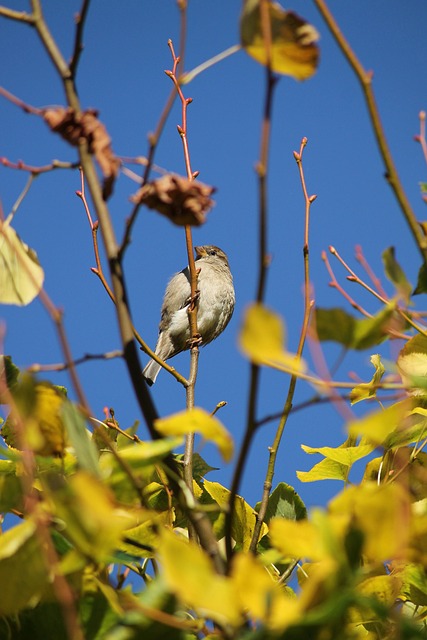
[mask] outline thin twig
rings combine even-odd
[[[299,153],[294,152],[294,157],[297,163],[305,205],[305,216],[303,249],[304,271],[304,313],[296,355],[299,359],[302,355],[308,330],[310,316],[314,303],[311,297],[309,251],[309,233],[310,211],[311,205],[317,196],[308,196],[302,162],[303,152],[308,140],[304,137],[301,142]],[[267,509],[275,470],[276,459],[287,421],[290,414],[298,376],[292,375],[290,381],[287,395],[280,420],[273,443],[269,450],[269,460],[260,507],[257,513],[255,525],[250,545],[250,550],[255,553]]]
[[[186,403],[187,409],[193,409],[195,402],[195,386],[197,375],[200,337],[198,333],[197,322],[197,313],[198,309],[197,298],[198,275],[195,264],[191,226],[185,225],[185,236],[188,260],[191,292],[191,298],[188,310],[188,316],[190,331],[191,357],[189,378],[186,390]],[[175,53],[172,40],[168,40],[168,45],[172,55],[173,67],[171,71],[165,71],[172,81],[181,102],[181,123],[177,128],[182,141],[186,172],[189,180],[193,180],[194,176],[191,165],[187,131],[187,109],[192,100],[191,98],[185,98],[178,80],[177,69],[181,59]],[[195,438],[194,433],[188,433],[185,438],[185,447],[183,461],[184,478],[190,492],[193,493],[193,464],[194,442]],[[189,527],[189,537],[194,539],[194,531]]]
[[[100,258],[98,242],[98,234],[99,226],[98,221],[93,221],[92,217],[85,193],[85,184],[83,171],[80,167],[81,185],[81,191],[76,191],[76,195],[81,199],[88,219],[91,230],[96,266],[90,269],[100,280],[110,298],[115,305],[116,303],[115,296],[105,276]],[[166,362],[159,358],[155,353],[142,338],[132,323],[132,329],[134,337],[144,352],[159,363],[185,387],[188,381],[178,372]]]
[[[158,121],[155,131],[148,136],[149,148],[147,155],[147,161],[143,175],[141,185],[145,185],[148,181],[153,164],[155,153],[166,123],[175,101],[177,97],[177,93],[174,86],[169,95],[167,101]],[[120,246],[119,251],[119,259],[122,260],[127,247],[131,241],[131,233],[139,212],[141,204],[136,202],[126,223],[126,226]],[[181,68],[183,68],[183,64],[185,53],[187,25],[187,2],[178,2],[178,7],[180,11],[180,28],[179,51],[179,57],[181,61]],[[182,77],[179,74],[178,80]]]
[[[260,7],[260,15],[263,41],[266,51],[266,64],[265,73],[266,83],[264,103],[264,110],[261,128],[260,157],[256,169],[258,177],[259,199],[259,207],[258,230],[259,238],[258,261],[258,278],[256,296],[257,302],[262,303],[265,291],[267,272],[270,260],[267,248],[268,209],[267,200],[267,179],[274,89],[277,83],[277,79],[273,74],[271,68],[271,45],[272,39],[269,12],[269,6],[266,0],[261,0]],[[240,448],[232,480],[229,498],[228,509],[225,515],[225,542],[228,570],[230,569],[233,551],[232,546],[232,525],[235,509],[235,503],[244,469],[256,428],[256,418],[260,372],[260,366],[251,363],[247,414],[245,434]]]
[[[363,251],[361,245],[356,245],[355,250],[355,255],[356,259],[366,272],[372,283],[378,292],[383,298],[387,298],[387,294],[384,289],[382,285],[381,281],[376,275],[364,256]]]
[[[365,70],[344,36],[324,0],[313,0],[341,50],[354,72],[361,86],[365,99],[374,133],[385,167],[387,180],[393,191],[419,250],[424,262],[427,263],[427,240],[420,227],[402,185],[389,148],[377,106],[372,85],[373,73]]]
[[[83,0],[82,7],[79,13],[75,17],[76,28],[75,33],[75,39],[73,52],[72,57],[70,61],[69,66],[72,75],[75,79],[78,64],[80,59],[81,54],[83,50],[83,33],[86,19],[90,3],[90,0]]]
[[[73,169],[78,168],[79,164],[76,162],[70,162],[66,161],[54,160],[48,165],[38,166],[29,165],[21,161],[15,163],[10,161],[4,157],[0,157],[0,164],[8,168],[25,171],[37,176],[40,174],[52,171],[58,169]]]
[[[85,354],[79,358],[74,359],[72,364],[75,366],[91,361],[98,360],[108,360],[116,358],[123,358],[123,352],[118,350],[113,351],[100,354]],[[42,364],[34,363],[27,368],[28,371],[33,373],[53,371],[59,372],[69,369],[69,363],[63,362],[62,363]]]

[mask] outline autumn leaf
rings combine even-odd
[[[120,162],[113,152],[111,144],[111,139],[105,127],[98,118],[98,112],[93,109],[88,109],[77,115],[73,108],[56,107],[43,110],[43,118],[47,125],[73,146],[78,146],[82,138],[86,139],[90,153],[94,154],[104,177],[103,196],[105,200],[111,195],[114,181],[118,174]]]
[[[285,331],[283,323],[280,317],[272,311],[260,304],[254,304],[247,309],[245,314],[242,328],[239,336],[241,350],[254,363],[273,367],[288,372],[297,374],[305,371],[306,367],[302,359],[286,351],[284,347],[285,337]]]
[[[219,420],[200,408],[195,408],[190,410],[181,412],[165,418],[159,419],[155,421],[155,427],[159,433],[165,436],[183,436],[189,433],[193,433],[198,432],[205,438],[215,443],[224,459],[227,463],[231,460],[233,453],[233,440],[231,436]]]
[[[275,73],[289,75],[298,80],[305,80],[314,74],[318,65],[319,51],[316,43],[320,37],[317,30],[294,12],[284,10],[278,3],[268,0],[266,4],[270,21],[271,43],[271,68]],[[264,65],[268,64],[268,48],[266,44],[262,20],[262,13],[261,0],[245,0],[240,23],[240,29],[241,43],[246,52],[258,62]]]
[[[145,205],[149,208],[155,210],[169,218],[170,221],[179,226],[189,225],[194,226],[199,226],[205,222],[207,214],[212,207],[214,203],[210,196],[214,193],[215,188],[194,180],[189,179],[176,175],[168,174],[145,185],[131,198],[132,202]]]
[[[12,216],[8,216],[5,221],[0,220],[0,303],[23,306],[27,305],[40,293],[44,280],[44,272],[38,261],[36,253],[22,241],[11,226]]]

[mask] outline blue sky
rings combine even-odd
[[[309,193],[316,193],[310,232],[311,277],[318,306],[349,306],[328,284],[329,278],[319,255],[332,244],[354,268],[354,246],[359,243],[377,275],[382,275],[381,252],[392,245],[413,284],[421,260],[386,180],[359,86],[312,3],[299,0],[290,6],[317,27],[320,34],[321,61],[317,75],[302,84],[283,76],[275,92],[269,177],[269,248],[272,258],[265,301],[286,319],[289,349],[296,349],[302,316],[304,203],[293,153],[304,135],[309,139],[303,162]],[[259,155],[260,123],[264,94],[264,69],[242,51],[201,74],[183,90],[194,99],[188,110],[188,136],[193,170],[200,170],[200,180],[217,187],[216,202],[206,225],[194,231],[194,244],[217,244],[227,252],[234,276],[237,301],[234,316],[224,335],[201,352],[195,403],[211,411],[221,399],[229,403],[218,415],[239,443],[246,419],[249,366],[236,345],[244,308],[253,300],[256,288],[257,222],[257,180],[254,167]],[[89,12],[77,82],[83,108],[96,107],[112,138],[114,151],[121,156],[146,155],[148,133],[154,129],[172,84],[163,71],[171,67],[168,38],[178,47],[179,19],[174,0],[117,2],[93,0]],[[421,25],[427,24],[427,6],[424,1],[369,0],[347,3],[331,0],[328,4],[365,68],[374,70],[374,88],[385,131],[405,190],[420,220],[426,210],[419,194],[419,182],[426,179],[426,166],[413,137],[418,131],[418,112],[427,107],[425,76],[427,45]],[[94,262],[89,226],[76,192],[80,187],[78,172],[59,171],[38,177],[16,215],[15,228],[37,253],[46,273],[45,290],[65,313],[65,324],[75,358],[87,353],[98,354],[120,348],[114,309],[97,278],[89,271]],[[150,345],[155,345],[162,296],[168,278],[187,264],[183,231],[149,210],[141,210],[124,263],[134,324]],[[34,106],[64,104],[62,87],[30,27],[0,19],[0,85]],[[274,478],[293,484],[308,506],[323,504],[340,488],[337,483],[300,484],[294,471],[309,469],[316,460],[301,451],[300,445],[333,446],[345,440],[344,419],[328,404],[295,413],[288,422]],[[39,120],[0,98],[0,156],[37,165],[48,164],[52,159],[75,160],[77,154]],[[0,317],[6,329],[5,350],[19,366],[62,361],[54,328],[39,300],[26,308],[0,307]],[[188,70],[237,42],[241,3],[236,0],[212,3],[189,1],[187,50],[184,67]],[[101,419],[103,406],[112,406],[123,429],[140,418],[123,363],[114,360],[84,364],[78,369],[95,416]],[[277,425],[274,421],[260,429],[252,448],[241,492],[252,505],[260,499],[268,455]],[[74,34],[73,15],[79,10],[80,2],[47,0],[43,5],[48,23],[67,60],[71,53]],[[180,107],[176,104],[161,139],[154,162],[170,171],[185,174],[181,143],[175,127],[180,123]],[[281,410],[289,381],[282,373],[264,370],[261,383],[259,417]],[[163,371],[151,392],[161,415],[181,410],[185,404],[184,391]],[[120,239],[137,185],[121,174],[109,204],[117,235]],[[26,173],[0,168],[0,197],[6,215],[26,183]],[[368,351],[344,359],[336,376],[343,380],[354,370],[365,381],[372,376]],[[228,485],[233,465],[224,466],[212,447],[197,445],[211,465],[222,467],[209,478]],[[348,282],[346,288],[373,313],[379,305]],[[303,383],[297,385],[295,404],[311,396],[312,390]],[[171,362],[184,373],[188,372],[189,356],[185,353]],[[325,354],[332,367],[340,351],[335,346],[326,346]],[[65,373],[46,376],[57,384],[71,385]],[[397,346],[387,344],[379,350],[388,358],[396,354]],[[12,8],[28,10],[27,3],[15,1]],[[142,423],[138,433],[143,439],[147,433]],[[335,265],[343,283],[345,273]]]

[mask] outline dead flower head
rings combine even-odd
[[[143,186],[131,199],[135,203],[143,204],[152,209],[156,210],[167,217],[175,224],[181,226],[189,225],[199,226],[205,222],[206,215],[215,203],[210,196],[214,193],[215,188],[194,180],[171,174],[166,175]]]

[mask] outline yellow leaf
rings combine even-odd
[[[358,460],[370,454],[374,448],[372,444],[361,444],[358,446],[322,447],[318,448],[309,447],[305,445],[301,445],[301,448],[308,454],[319,453],[329,459],[344,465],[350,467]]]
[[[370,413],[362,419],[351,422],[348,426],[349,434],[355,436],[359,435],[364,437],[370,442],[377,444],[382,444],[390,434],[400,428],[404,418],[410,410],[412,405],[412,400],[408,400],[394,404],[385,409],[381,409]]]
[[[0,616],[16,615],[20,610],[29,605],[35,606],[50,580],[46,557],[40,541],[36,526],[32,521],[28,520],[8,530],[0,536]]]
[[[397,554],[404,553],[408,543],[409,527],[409,498],[403,487],[397,483],[378,485],[372,482],[367,482],[359,486],[349,487],[330,502],[329,507],[330,514],[346,519],[348,523],[362,531],[364,535],[364,554],[374,561],[380,562],[388,560]]]
[[[155,427],[159,433],[165,436],[183,436],[188,433],[198,432],[205,438],[215,443],[218,447],[223,458],[227,463],[231,460],[233,453],[233,440],[231,436],[219,420],[200,408],[195,408],[190,410],[181,412],[168,417],[156,420]]]
[[[297,374],[305,371],[306,367],[304,361],[293,354],[284,351],[285,330],[281,318],[273,312],[260,304],[254,304],[247,309],[240,335],[240,347],[244,354],[255,364],[271,366],[278,369]]]
[[[41,456],[64,456],[67,443],[67,436],[61,414],[63,405],[66,400],[66,395],[48,382],[35,382],[31,376],[24,375],[14,391],[16,406],[2,427],[1,434],[9,446],[16,448],[28,448]]]
[[[180,599],[184,603],[193,607],[201,613],[221,624],[239,625],[242,621],[237,595],[231,580],[216,573],[211,560],[199,546],[187,540],[167,528],[161,531],[159,551],[163,566],[165,579],[168,586]]]
[[[244,551],[248,550],[251,542],[256,520],[256,512],[242,497],[236,496],[232,526],[232,536],[238,548]],[[228,508],[230,491],[217,482],[211,482],[205,479],[204,482],[204,488],[215,501],[224,511]],[[263,523],[260,534],[260,538],[264,536],[268,531],[267,525]]]
[[[349,470],[347,466],[339,463],[330,459],[325,458],[315,465],[308,471],[296,471],[296,475],[301,482],[311,482],[323,480],[337,480],[346,481]]]
[[[392,575],[381,575],[379,576],[374,576],[365,580],[357,586],[357,590],[365,596],[372,597],[381,602],[390,608],[395,602],[399,594],[402,581],[400,578]]]
[[[9,216],[5,221],[0,220],[0,303],[24,306],[30,303],[39,293],[42,287],[44,279],[44,273],[37,259],[35,252],[22,242],[10,224],[13,217]]]
[[[73,543],[78,551],[97,562],[108,562],[111,554],[119,545],[122,532],[135,525],[135,517],[130,513],[116,507],[111,494],[107,487],[95,477],[84,471],[79,471],[66,482],[56,479],[48,488],[51,499],[54,504],[56,517],[63,521],[62,525],[67,536]]]
[[[316,43],[319,39],[319,35],[315,28],[293,12],[284,10],[278,3],[268,0],[267,5],[270,23],[271,39],[271,67],[274,72],[281,74],[289,75],[298,80],[305,80],[314,74],[318,65],[319,52]],[[241,44],[250,56],[263,65],[268,64],[268,55],[263,28],[261,14],[260,0],[245,0],[240,24]]]
[[[247,553],[239,553],[234,557],[231,572],[231,576],[240,604],[241,609],[247,611],[250,617],[256,621],[262,621],[270,629],[277,631],[282,631],[297,620],[301,612],[300,602],[295,598],[287,597],[280,585],[273,581],[266,569],[256,557]]]
[[[314,560],[319,560],[325,557],[326,552],[320,531],[316,528],[314,524],[306,520],[295,521],[278,518],[273,518],[269,524],[269,535],[272,545],[280,551],[285,558],[304,558],[308,557]]]

